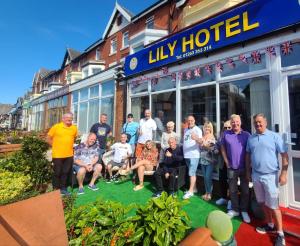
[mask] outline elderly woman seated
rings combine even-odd
[[[158,162],[158,152],[156,147],[154,143],[150,140],[147,140],[145,144],[144,148],[143,148],[141,156],[137,158],[136,163],[136,164],[131,167],[132,170],[137,169],[138,176],[139,180],[139,185],[138,185],[134,187],[134,191],[139,191],[137,190],[143,189],[144,185],[143,186],[144,176],[144,171],[153,171]]]

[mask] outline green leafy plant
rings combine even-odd
[[[128,216],[129,213],[136,205],[126,206],[119,203],[111,201],[104,201],[100,200],[96,202],[70,210],[69,209],[65,210],[65,217],[70,246],[71,245],[124,245],[128,238],[133,235],[133,232],[136,228],[136,223],[133,223],[138,219],[134,216]]]
[[[25,136],[22,142],[22,147],[21,151],[15,153],[7,158],[0,161],[0,168],[13,172],[21,172],[25,174],[30,176],[32,184],[35,190],[39,189],[44,185],[50,183],[52,176],[52,167],[50,162],[46,158],[46,152],[49,147],[47,143],[43,140],[32,134],[32,135]]]
[[[185,202],[181,202],[171,196],[168,197],[165,192],[161,197],[156,199],[150,199],[146,205],[137,207],[135,205],[127,206],[111,201],[104,201],[100,200],[94,203],[71,209],[66,206],[65,213],[65,217],[70,245],[108,245],[112,246],[131,245],[177,245],[184,237],[189,227],[190,221],[186,213],[181,209]],[[130,213],[137,208],[136,215],[130,216]]]
[[[6,170],[1,170],[0,175],[0,205],[2,205],[10,203],[15,201],[25,196],[30,196],[29,191],[32,185],[31,184],[30,176],[28,175],[24,175],[23,173],[4,171]]]
[[[139,228],[142,228],[144,231],[143,236],[143,245],[159,245],[163,246],[170,245],[176,245],[183,239],[186,234],[186,231],[190,228],[189,226],[190,220],[186,212],[182,210],[182,206],[188,201],[181,202],[176,198],[169,196],[164,192],[161,197],[154,199],[149,200],[146,206],[142,206],[137,210],[137,214],[140,218],[140,224]]]

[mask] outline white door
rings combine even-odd
[[[283,101],[284,108],[282,118],[283,116],[283,120],[284,128],[286,131],[285,135],[288,148],[289,160],[289,165],[288,186],[287,184],[288,192],[287,197],[289,207],[294,207],[300,209],[300,71],[294,71],[292,72],[286,72],[283,77],[284,86]]]

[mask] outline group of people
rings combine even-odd
[[[219,182],[222,196],[216,203],[220,205],[230,203],[228,214],[231,218],[241,215],[244,222],[250,223],[250,218],[248,213],[249,197],[249,181],[252,180],[257,201],[261,204],[266,216],[267,224],[255,229],[261,234],[277,230],[278,234],[275,245],[286,245],[282,228],[282,219],[279,207],[279,198],[278,185],[284,185],[287,181],[288,156],[286,147],[279,135],[267,129],[267,118],[262,114],[258,114],[253,117],[253,123],[256,131],[253,135],[241,129],[241,119],[239,115],[232,115],[225,124],[218,140],[215,136],[213,124],[209,121],[204,122],[202,129],[196,125],[195,118],[191,115],[186,118],[187,126],[184,130],[181,142],[178,134],[174,130],[175,124],[171,121],[166,124],[166,129],[161,135],[160,151],[153,139],[154,133],[158,127],[155,120],[151,118],[151,111],[147,109],[139,123],[135,122],[132,114],[128,114],[126,122],[123,126],[120,141],[108,147],[113,151],[113,158],[105,167],[108,174],[108,181],[112,183],[116,178],[112,171],[115,166],[123,170],[136,170],[139,182],[133,189],[137,191],[144,188],[144,171],[155,171],[154,176],[156,187],[156,193],[152,196],[159,197],[164,190],[164,180],[168,181],[167,191],[171,195],[175,195],[175,179],[180,165],[186,165],[188,169],[189,187],[182,199],[189,199],[197,192],[196,183],[198,165],[201,165],[201,170],[203,175],[205,192],[201,197],[207,201],[211,201],[213,188],[212,175],[217,163],[221,162]],[[77,128],[72,123],[72,114],[68,113],[63,116],[62,122],[53,126],[48,133],[48,140],[52,147],[54,178],[53,182],[54,188],[60,189],[62,194],[67,194],[66,181],[72,166],[76,172],[79,186],[78,194],[84,194],[83,180],[87,172],[93,172],[88,188],[92,190],[98,190],[94,183],[102,171],[101,158],[107,149],[106,140],[112,133],[111,128],[107,123],[107,115],[101,114],[99,123],[93,125],[86,141],[76,146],[73,152],[73,144],[77,134]],[[280,168],[277,153],[281,154],[282,159]],[[129,160],[135,160],[133,164],[129,166]]]

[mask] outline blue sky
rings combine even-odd
[[[58,69],[61,65],[67,47],[82,51],[101,37],[114,8],[115,0],[11,0],[1,1],[0,16],[0,90],[0,103],[15,103],[17,98],[24,95],[25,92],[30,89],[34,73],[42,67],[50,69]],[[147,7],[158,1],[156,0],[118,0],[119,5],[120,4],[135,14],[139,13]]]

